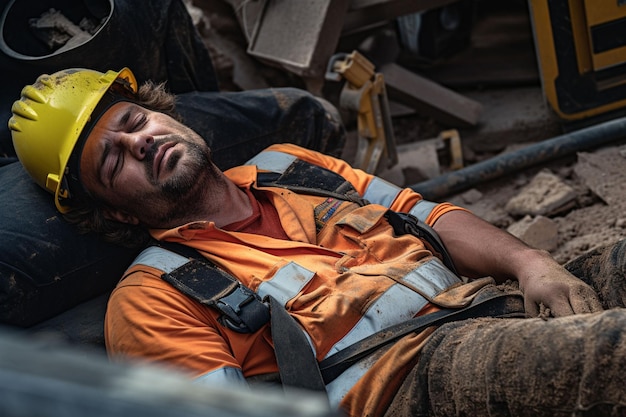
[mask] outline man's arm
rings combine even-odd
[[[444,203],[436,206],[422,220],[433,227],[440,236],[460,273],[470,278],[490,276],[501,282],[507,279],[517,279],[524,294],[527,313],[537,316],[541,305],[550,309],[552,315],[558,316],[600,310],[601,306],[593,289],[574,276],[557,263],[548,253],[531,248],[507,232],[501,230],[459,207]],[[269,149],[289,153],[311,163],[318,164],[338,173],[351,182],[361,194],[366,194],[372,183],[376,183],[377,179],[371,175],[351,167],[347,162],[292,145],[275,145]],[[403,189],[389,184],[385,188],[389,194],[387,198],[379,198],[390,202],[387,206],[394,210],[408,212],[423,199],[420,195],[408,188]]]
[[[596,311],[603,309],[593,289],[562,267],[545,251],[533,249],[512,235],[468,212],[456,210],[448,212],[441,216],[433,226],[446,246],[459,273],[470,278],[476,278],[484,276],[492,276],[498,283],[510,279],[515,279],[519,281],[520,288],[524,294],[526,311],[533,317],[539,314],[541,305],[550,309],[551,315],[558,316]]]

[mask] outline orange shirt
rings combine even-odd
[[[285,298],[285,307],[306,331],[319,361],[333,353],[349,342],[354,329],[405,320],[435,307],[427,300],[422,301],[405,278],[422,279],[415,273],[440,264],[418,239],[410,235],[396,236],[384,217],[387,207],[375,204],[360,207],[350,202],[338,202],[324,229],[318,234],[316,230],[314,210],[325,202],[325,197],[299,195],[285,189],[269,187],[261,190],[276,209],[288,240],[216,228],[211,221],[198,221],[169,230],[153,230],[156,239],[180,242],[199,250],[202,254],[258,293],[287,293],[277,276],[290,278],[289,286],[302,284]],[[218,322],[218,312],[183,295],[161,279],[162,270],[140,264],[130,268],[111,296],[105,326],[107,348],[112,358],[120,355],[164,364],[188,371],[191,376],[200,377],[224,369],[240,370],[246,377],[277,372],[270,327],[266,325],[254,334],[241,334],[228,329]],[[380,351],[378,359],[367,373],[335,400],[349,415],[380,415],[386,407],[396,386],[400,384],[406,372],[417,360],[419,351],[429,332],[402,339],[386,352]],[[350,181],[361,194],[365,194],[375,180],[372,176],[352,168],[345,162],[291,145],[274,145],[269,151],[284,152],[335,171]],[[226,171],[227,176],[242,188],[249,189],[254,186],[257,170],[256,166],[242,166]],[[389,205],[395,211],[409,211],[422,197],[410,190],[399,190]],[[458,207],[445,203],[433,207],[425,221],[431,225],[443,214]]]

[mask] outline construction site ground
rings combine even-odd
[[[528,243],[551,252],[559,262],[564,263],[587,251],[620,240],[626,232],[625,189],[626,161],[626,141],[618,140],[600,147],[592,145],[557,159],[544,161],[495,179],[479,183],[470,188],[442,198],[467,208],[496,226],[508,230]],[[482,110],[479,123],[469,128],[457,129],[462,145],[464,165],[468,166],[529,145],[552,139],[572,129],[571,124],[558,118],[548,104],[542,89],[527,2],[509,2],[505,5],[490,1],[480,1],[469,45],[457,53],[429,66],[413,70],[438,83],[481,104]],[[279,70],[256,62],[246,55],[236,20],[228,8],[215,1],[189,5],[191,13],[212,55],[223,89],[244,89],[240,86],[286,85],[291,79],[296,87],[303,86]],[[409,186],[447,171],[447,167],[434,158],[425,145],[449,127],[392,102],[393,124],[398,150],[399,163],[390,169],[380,173],[382,177],[399,185]],[[357,134],[354,122],[348,115],[345,119],[349,134],[344,159],[352,158]],[[410,58],[405,63],[410,68]]]

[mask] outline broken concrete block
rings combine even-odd
[[[532,217],[528,215],[519,221],[510,225],[506,230],[530,246],[538,249],[542,249],[548,251],[552,251],[556,249],[558,244],[558,227],[556,223],[547,217],[542,216]]]
[[[615,147],[611,147],[592,153],[582,152],[578,153],[578,161],[574,167],[574,171],[577,177],[596,195],[608,204],[620,204],[623,199],[623,188],[626,181],[626,159]]]
[[[477,202],[481,199],[482,199],[483,195],[481,192],[474,188],[465,192],[460,196],[463,201],[468,204],[473,204]]]
[[[377,175],[399,186],[406,186],[409,184],[417,183],[440,175],[440,166],[437,151],[437,142],[430,140],[425,140],[412,143],[404,144],[397,146],[398,154],[398,163],[389,169],[379,173]]]
[[[574,189],[562,181],[559,177],[548,170],[543,170],[536,175],[527,186],[521,189],[520,193],[509,200],[505,208],[511,215],[518,216],[531,215],[535,216],[540,215],[547,215],[555,213],[569,206],[575,202],[577,195]]]

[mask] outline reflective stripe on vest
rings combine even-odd
[[[310,281],[314,277],[315,273],[293,262],[290,262],[278,270],[270,280],[265,281],[260,284],[257,293],[263,299],[269,294],[284,305],[292,298],[298,294]]]
[[[293,162],[297,160],[298,158],[290,154],[278,151],[263,151],[248,161],[245,165],[256,165],[258,169],[274,172],[281,174],[285,172]],[[375,176],[366,189],[365,193],[362,197],[371,203],[380,205],[389,208],[402,189],[391,183]],[[419,200],[408,212],[420,220],[424,222],[432,210],[438,203],[423,200]]]
[[[385,328],[412,318],[427,304],[428,300],[416,292],[401,284],[395,284],[379,297],[368,309],[356,325],[351,329],[349,333],[332,347],[326,357],[331,355]],[[416,288],[432,299],[450,286],[460,282],[459,278],[447,268],[443,264],[438,258],[433,258],[410,271],[401,281]],[[353,365],[341,374],[326,387],[331,405],[338,406],[340,401],[347,393],[368,370],[372,365],[372,359],[367,357]]]
[[[276,271],[272,278],[260,284],[257,293],[261,298],[271,295],[284,305],[292,298],[298,294],[301,290],[313,277],[315,273],[301,266],[294,262],[290,262]],[[189,259],[162,247],[154,246],[150,246],[142,251],[131,264],[129,268],[138,265],[143,265],[156,268],[166,273],[170,273],[190,261]]]
[[[169,273],[189,262],[189,259],[183,256],[163,248],[156,246],[149,246],[140,253],[131,264],[129,268],[139,264],[159,269],[165,273]]]
[[[398,283],[393,285],[373,302],[354,327],[328,351],[327,357],[389,326],[411,319],[428,303],[428,299],[409,287],[413,287],[431,299],[449,287],[460,282],[458,277],[442,264],[439,259],[434,257],[426,262],[421,264],[399,280],[407,284],[407,286]]]
[[[263,151],[258,154],[247,162],[244,165],[256,165],[258,169],[279,173],[284,173],[291,164],[298,158],[292,155],[283,152],[273,151]]]
[[[243,373],[240,369],[232,367],[223,367],[207,373],[194,379],[195,383],[211,386],[234,386],[245,387],[247,384]]]
[[[380,178],[375,177],[368,186],[364,196],[365,199],[372,203],[379,204],[389,208],[401,190],[403,189]],[[438,205],[438,203],[425,200],[420,200],[407,212],[424,223],[434,207]]]

